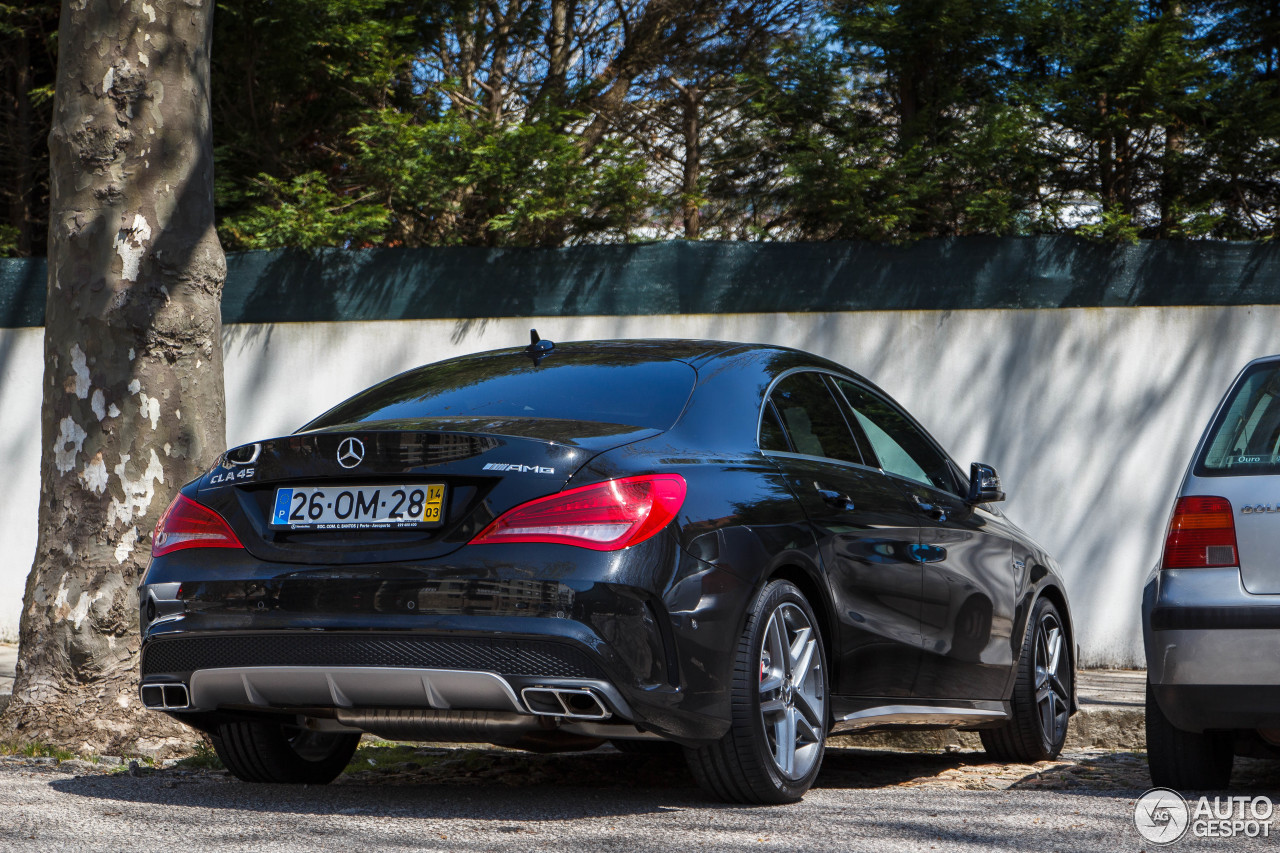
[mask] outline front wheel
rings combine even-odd
[[[748,803],[785,803],[798,801],[813,784],[821,764],[827,730],[827,670],[822,639],[814,613],[801,591],[792,583],[780,580],[767,584],[756,597],[739,640],[733,675],[730,730],[721,740],[710,745],[685,750],[692,773],[705,790],[724,801]]]
[[[1042,597],[1034,605],[1018,662],[1017,677],[1011,701],[1012,717],[1003,727],[979,732],[987,754],[998,761],[1028,763],[1054,759],[1059,755],[1065,742],[1068,728],[1074,674],[1067,637],[1062,618],[1051,601]]]
[[[258,721],[241,721],[221,724],[211,738],[218,756],[233,775],[246,782],[306,784],[326,784],[338,776],[350,761],[359,743],[360,733],[335,733],[313,732],[279,723]]]

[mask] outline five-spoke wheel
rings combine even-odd
[[[1018,674],[1011,700],[1012,717],[1002,728],[980,731],[985,750],[996,760],[1030,763],[1055,758],[1060,752],[1066,740],[1073,695],[1072,689],[1074,670],[1067,636],[1060,614],[1051,600],[1042,597],[1036,603],[1028,623],[1018,666]]]
[[[721,740],[686,752],[693,775],[706,790],[723,800],[757,803],[780,803],[797,801],[811,786],[820,768],[828,725],[827,672],[824,644],[816,617],[801,591],[789,581],[773,581],[763,588],[753,602],[737,649],[732,698],[732,723],[729,731]]]
[[[1069,658],[1064,652],[1065,635],[1055,609],[1046,609],[1041,612],[1035,635],[1035,699],[1042,730],[1050,742],[1058,743],[1064,740],[1070,715],[1070,695],[1063,678],[1063,664]]]
[[[819,759],[823,747],[826,709],[825,685],[819,636],[807,615],[796,604],[788,602],[779,606],[769,617],[760,654],[759,702],[761,719],[775,765],[784,776],[791,779],[803,777]]]

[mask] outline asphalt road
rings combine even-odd
[[[849,749],[830,749],[817,787],[799,804],[781,807],[733,807],[705,800],[679,761],[625,756],[606,748],[590,754],[538,756],[496,750],[420,749],[410,754],[365,748],[349,772],[327,788],[245,785],[218,771],[167,769],[132,774],[76,762],[38,764],[17,758],[0,759],[0,851],[301,851],[356,850],[610,851],[657,850],[893,851],[938,850],[974,851],[1247,850],[1274,849],[1278,839],[1185,839],[1165,849],[1143,842],[1131,822],[1134,801],[1147,786],[1143,757],[1132,753],[1071,753],[1058,763],[1029,766],[988,765],[980,753],[891,753]],[[1261,762],[1237,765],[1236,793],[1280,790],[1280,768]]]

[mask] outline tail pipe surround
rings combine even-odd
[[[535,715],[559,717],[576,720],[606,720],[612,715],[608,708],[593,689],[585,687],[527,687],[521,690],[521,696],[527,708]]]
[[[157,710],[182,710],[190,708],[190,696],[187,686],[181,683],[164,683],[162,684],[145,684],[140,689],[140,697],[145,708]]]

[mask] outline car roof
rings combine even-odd
[[[747,345],[734,342],[687,339],[609,339],[611,340],[554,341],[554,347],[546,354],[581,354],[607,352],[623,357],[650,358],[666,358],[695,364]],[[499,357],[524,354],[529,354],[527,345],[487,351],[461,356],[460,359]]]
[[[549,354],[582,354],[608,352],[622,357],[651,358],[665,358],[685,362],[696,368],[707,363],[748,353],[757,355],[763,361],[772,361],[775,365],[784,362],[789,366],[806,366],[830,369],[862,378],[858,373],[843,365],[806,351],[770,344],[716,340],[650,338],[646,339],[608,339],[556,342]],[[500,357],[522,354],[530,355],[527,345],[480,352],[456,357],[460,359]]]

